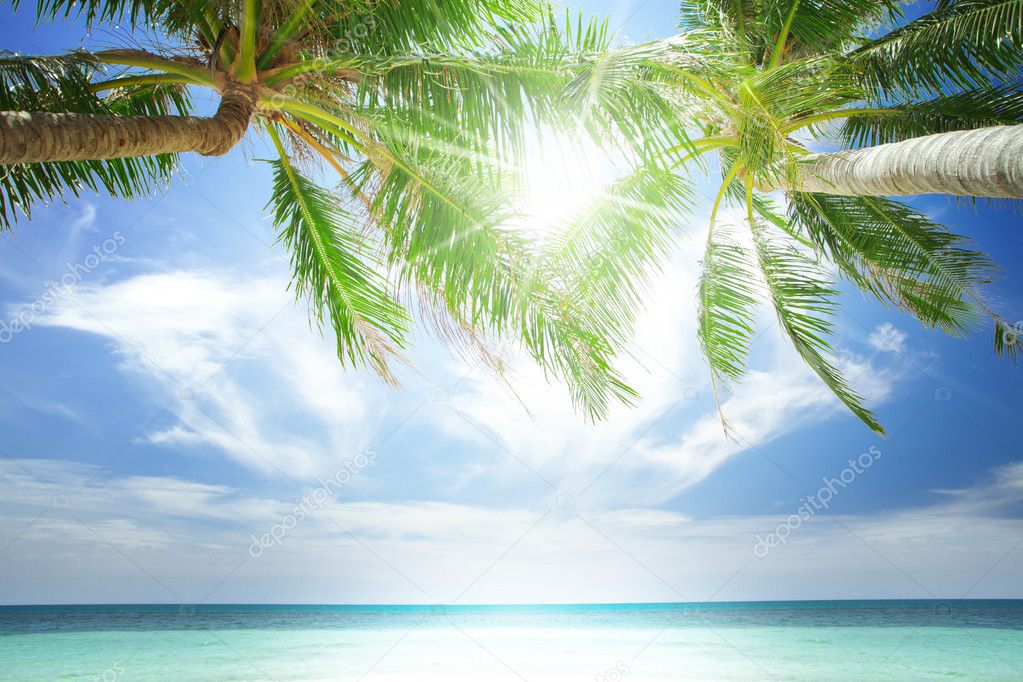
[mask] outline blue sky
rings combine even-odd
[[[645,398],[636,410],[618,410],[607,423],[589,427],[572,411],[563,388],[547,385],[529,364],[515,363],[513,382],[532,417],[500,383],[421,336],[401,391],[391,391],[366,373],[346,372],[287,291],[287,265],[263,208],[271,185],[261,140],[251,136],[224,159],[189,158],[169,194],[128,204],[95,197],[44,208],[0,239],[0,320],[31,319],[31,329],[0,337],[0,570],[0,602],[445,602],[644,601],[885,597],[1023,597],[1018,578],[1023,567],[1023,457],[1017,412],[1021,370],[993,356],[988,328],[966,341],[941,337],[848,291],[838,327],[843,365],[892,433],[879,439],[839,407],[779,339],[768,314],[755,347],[753,373],[725,404],[744,444],[731,444],[721,434],[694,333],[694,279],[708,206],[697,211],[669,269],[655,287],[625,367]],[[1018,216],[997,207],[962,208],[942,198],[921,198],[913,203],[975,239],[1004,268],[990,298],[1010,320],[1023,319],[1023,245]],[[638,40],[671,35],[675,3],[587,2],[585,11],[609,13],[625,39]],[[0,17],[7,49],[48,54],[74,47],[86,36],[79,26],[34,27],[28,10]],[[868,464],[830,492],[826,506],[795,522],[809,495],[820,501],[823,479],[841,478],[862,454]],[[113,35],[96,33],[88,44],[117,42]],[[47,287],[72,272],[67,289]]]

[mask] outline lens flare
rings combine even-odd
[[[585,213],[599,201],[614,178],[615,168],[607,152],[587,135],[556,134],[552,131],[545,131],[531,140],[516,168],[518,188],[514,203],[519,215],[511,227],[539,242],[543,242],[564,231],[575,222],[585,219]]]

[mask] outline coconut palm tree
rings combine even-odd
[[[179,153],[223,154],[250,129],[263,135],[277,155],[271,207],[280,238],[291,250],[295,290],[310,299],[315,317],[331,321],[342,361],[368,364],[386,379],[407,342],[412,315],[497,368],[493,339],[515,338],[545,370],[568,381],[575,399],[592,418],[605,414],[611,401],[635,397],[612,363],[627,343],[646,277],[668,252],[691,202],[691,173],[673,172],[719,154],[724,182],[714,204],[699,293],[701,342],[711,365],[715,394],[745,372],[758,298],[764,292],[796,349],[845,403],[874,430],[881,427],[840,373],[829,346],[835,291],[826,272],[827,263],[870,294],[949,334],[965,334],[982,315],[995,319],[997,350],[1014,355],[1016,335],[981,297],[992,264],[961,238],[888,195],[928,191],[992,197],[1020,196],[1019,157],[985,151],[1019,139],[1019,79],[1021,2],[941,2],[925,16],[906,22],[896,0],[717,0],[683,5],[683,33],[674,40],[611,51],[601,24],[560,25],[530,0],[403,0],[399,3],[302,0],[42,0],[40,19],[83,16],[87,25],[115,21],[158,36],[154,48],[82,52],[55,58],[6,57],[0,63],[0,164],[8,165],[0,193],[4,226],[36,202],[86,187],[125,197],[143,194],[169,178]],[[629,160],[629,171],[541,246],[505,227],[521,219],[509,202],[525,124],[554,124],[570,120]],[[715,219],[725,202],[743,207],[752,246]],[[200,87],[218,92],[221,104],[210,117],[190,116],[190,94]],[[814,153],[814,141],[837,141],[850,150],[837,155]],[[317,160],[341,179],[338,188],[323,187]],[[765,193],[783,189],[788,208],[780,210]],[[415,299],[403,306],[396,291]]]
[[[280,239],[290,251],[294,290],[309,299],[315,320],[330,322],[342,362],[368,365],[388,382],[396,382],[392,367],[408,344],[413,317],[499,371],[498,343],[513,339],[548,372],[565,380],[587,415],[600,417],[614,400],[630,401],[635,395],[611,363],[627,340],[643,271],[666,251],[688,188],[653,159],[651,140],[685,136],[666,101],[652,84],[632,81],[604,95],[580,125],[591,134],[619,145],[636,166],[588,211],[585,224],[566,231],[543,252],[510,226],[519,218],[507,197],[518,189],[514,156],[528,129],[564,121],[569,89],[584,90],[610,39],[603,23],[555,20],[542,1],[518,0],[39,0],[39,20],[81,19],[87,27],[116,23],[129,31],[135,46],[46,57],[3,56],[0,60],[0,163],[6,166],[0,192],[0,227],[9,229],[19,213],[29,216],[33,204],[89,189],[127,198],[146,194],[170,180],[180,154],[225,155],[250,131],[272,149],[274,182],[268,204]],[[203,89],[219,94],[219,105],[211,116],[193,115],[193,97]]]
[[[638,73],[673,93],[676,110],[691,134],[676,147],[678,165],[696,172],[716,153],[722,179],[711,214],[699,292],[699,337],[710,367],[715,393],[743,377],[755,328],[755,311],[762,296],[773,308],[780,326],[805,361],[858,417],[878,432],[882,427],[841,373],[830,343],[836,293],[828,268],[879,301],[916,317],[927,327],[960,336],[986,317],[994,322],[996,352],[1017,357],[1018,333],[985,300],[981,288],[991,280],[992,262],[965,239],[892,196],[930,193],[999,199],[1023,197],[1023,11],[1022,0],[939,0],[919,17],[907,18],[913,7],[897,0],[701,0],[683,4],[680,35],[662,44],[663,51],[639,66],[627,52],[608,71]],[[719,208],[730,203],[743,217],[737,226],[721,224]]]

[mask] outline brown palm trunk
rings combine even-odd
[[[0,166],[22,163],[108,159],[144,156],[166,153],[195,152],[209,156],[224,155],[239,142],[247,129],[256,107],[256,96],[252,88],[230,85],[223,94],[217,112],[211,117],[163,116],[127,116],[32,112],[0,112]]]

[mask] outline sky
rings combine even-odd
[[[750,375],[724,404],[741,442],[725,440],[695,336],[694,292],[709,205],[700,205],[650,295],[623,367],[644,399],[635,409],[617,409],[606,422],[590,426],[573,410],[563,387],[548,384],[530,364],[513,360],[511,380],[517,394],[420,333],[400,390],[389,389],[368,373],[346,370],[288,290],[287,262],[264,209],[272,185],[263,143],[252,135],[224,158],[187,157],[171,189],[161,196],[126,204],[95,196],[42,208],[0,239],[0,580],[0,603],[438,603],[635,602],[854,598],[1023,598],[1023,458],[1019,412],[1020,369],[994,356],[989,328],[968,339],[949,339],[846,289],[837,328],[842,366],[890,431],[878,438],[840,406],[781,340],[771,316],[762,311]],[[1009,320],[1023,319],[1023,237],[1018,216],[996,206],[963,207],[938,196],[911,202],[972,238],[1002,266],[989,297]],[[117,43],[116,31],[89,35],[72,23],[34,29],[30,7],[15,13],[0,8],[5,48],[27,53],[53,53],[78,46]],[[638,41],[672,34],[675,2],[579,2],[587,13],[609,14],[623,40]],[[9,332],[14,319],[28,320],[28,330]]]

